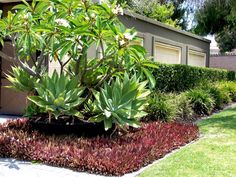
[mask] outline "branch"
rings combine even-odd
[[[35,77],[39,77],[37,78],[41,77],[34,71],[30,68],[17,57],[11,57],[7,55],[1,51],[0,52],[0,57],[1,57],[6,60],[11,62],[15,62],[18,63],[20,67],[21,67],[27,72],[31,75]]]
[[[38,58],[39,62],[38,60],[38,65],[36,70],[38,71],[40,68],[44,60],[44,49],[42,49],[42,50],[39,57]]]
[[[101,59],[99,61],[95,66],[89,68],[88,67],[86,71],[90,71],[95,69],[99,67],[102,63],[103,61],[107,59],[112,58],[115,53],[116,52],[112,53],[111,55],[104,57]]]

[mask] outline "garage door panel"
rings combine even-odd
[[[191,49],[189,52],[188,65],[194,66],[205,67],[206,65],[206,54],[202,52],[191,51]]]
[[[162,63],[169,64],[179,64],[182,62],[180,61],[181,55],[181,48],[159,43],[157,43],[155,47],[155,61]]]

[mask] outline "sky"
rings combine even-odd
[[[211,42],[210,48],[213,49],[218,49],[217,45],[217,41],[216,43],[214,36],[210,35],[209,34],[206,38],[212,41]]]

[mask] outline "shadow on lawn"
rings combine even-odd
[[[216,127],[224,129],[228,129],[235,130],[236,132],[236,108],[232,108],[234,109],[230,109],[226,110],[219,114],[215,115],[211,118],[201,121],[199,125],[204,128],[205,127],[211,126],[212,127]]]

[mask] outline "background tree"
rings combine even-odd
[[[129,9],[135,11],[135,12],[148,17],[175,27],[180,28],[184,30],[188,30],[188,28],[191,18],[192,14],[195,10],[197,8],[201,5],[204,0],[118,0],[117,2],[120,4],[126,3]],[[113,1],[115,0],[110,0]]]
[[[203,5],[196,13],[195,17],[196,21],[196,25],[194,28],[194,32],[201,35],[206,35],[210,34],[216,36],[216,40],[220,49],[221,53],[222,52],[230,51],[236,47],[236,38],[235,40],[236,34],[236,1],[234,0],[206,0]]]

